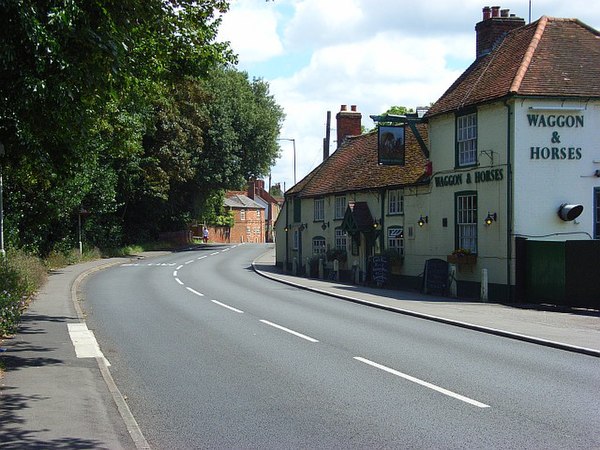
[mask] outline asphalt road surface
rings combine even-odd
[[[103,352],[112,365],[111,372],[150,445],[155,449],[228,448],[457,448],[600,448],[600,359],[490,335],[373,308],[293,288],[263,278],[253,272],[250,262],[266,250],[264,245],[211,246],[115,267],[94,275],[85,283],[85,307],[89,329],[93,329]]]

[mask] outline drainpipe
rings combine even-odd
[[[289,201],[289,197],[286,197],[284,202],[286,211],[286,219],[285,230],[285,258],[283,270],[285,274],[286,273],[288,269],[289,249],[289,213],[289,208],[290,206]]]
[[[511,153],[511,108],[507,98],[504,102],[507,109],[507,140],[506,144],[507,152],[507,247],[506,251],[507,255],[507,261],[506,266],[507,274],[506,274],[508,293],[508,299],[511,303],[513,299],[513,295],[511,287],[511,269],[512,251],[513,213],[513,193],[512,176]]]

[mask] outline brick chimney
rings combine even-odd
[[[346,137],[360,135],[362,131],[361,126],[362,113],[357,112],[356,105],[351,105],[351,110],[347,112],[347,105],[341,105],[340,113],[339,111],[336,116],[337,124],[337,149],[341,146]]]
[[[525,25],[525,20],[514,16],[514,14],[510,15],[508,9],[500,9],[500,6],[487,6],[483,8],[483,20],[475,25],[476,34],[476,57],[479,58],[486,55],[491,52],[496,45],[503,39],[508,32]]]

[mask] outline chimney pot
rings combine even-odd
[[[501,17],[502,17],[506,18],[509,17],[509,11],[511,10],[507,9],[503,9],[500,11]]]
[[[347,109],[347,105],[343,104],[341,106],[341,111],[346,111]]]
[[[491,7],[492,11],[492,17],[494,18],[499,17],[500,6],[493,6]]]
[[[356,112],[357,110],[357,106],[355,105],[351,105],[351,111]]]
[[[490,19],[491,15],[491,10],[489,6],[487,6],[483,8],[483,20],[487,20]]]

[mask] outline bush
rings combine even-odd
[[[27,255],[20,251],[8,253],[6,259],[0,261],[0,286],[2,286],[0,293],[0,337],[15,333],[20,321],[21,315],[27,304],[28,300],[37,289],[45,282],[47,275],[46,269],[40,260],[33,256]]]

